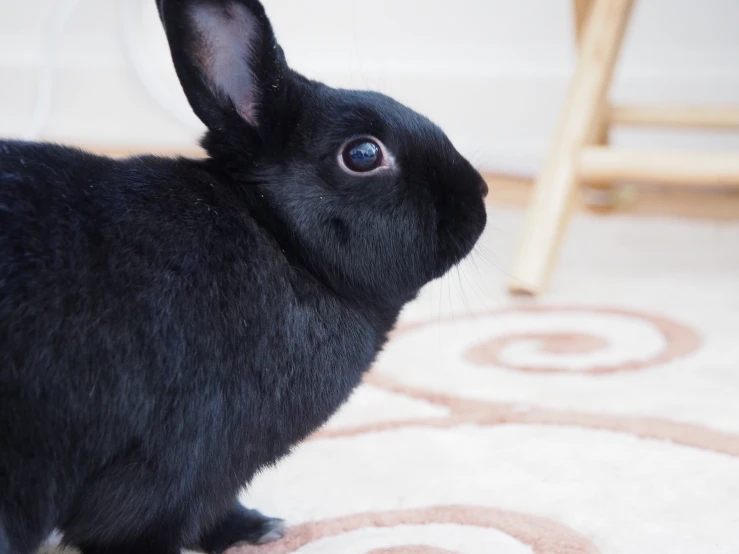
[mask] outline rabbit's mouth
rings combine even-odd
[[[459,263],[470,254],[485,229],[487,221],[487,214],[483,199],[487,193],[487,185],[477,200],[468,202],[460,202],[454,211],[448,210],[438,222],[438,263],[435,278],[440,277],[450,269]]]
[[[489,188],[486,181],[482,177],[480,180],[480,188],[481,194],[483,198],[487,198],[489,192]]]

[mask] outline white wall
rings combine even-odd
[[[370,87],[392,94],[438,121],[462,150],[483,168],[530,172],[536,169],[552,131],[574,61],[570,0],[336,0],[264,0],[291,65],[309,75],[340,86]],[[175,145],[192,144],[200,128],[189,112],[174,77],[152,0],[80,0],[54,51],[57,55],[52,105],[42,138],[85,143]],[[635,11],[613,91],[615,100],[711,103],[739,103],[739,0],[640,0]],[[33,110],[40,63],[46,38],[62,0],[0,0],[0,136],[22,135]],[[618,132],[616,142],[638,145],[654,144],[739,149],[739,136],[729,135]],[[141,71],[151,76],[155,94],[161,95],[173,114],[162,109],[144,89],[127,57],[122,32],[126,28]]]

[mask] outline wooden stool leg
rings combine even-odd
[[[573,12],[575,36],[578,45],[582,44],[584,34],[585,24],[589,15],[594,0],[573,0]]]
[[[569,88],[554,140],[534,189],[526,218],[522,240],[512,269],[509,290],[515,293],[539,294],[546,285],[561,237],[567,225],[572,197],[577,183],[577,165],[582,148],[592,140],[600,119],[604,117],[605,100],[634,0],[593,0],[582,30],[582,38],[577,67]]]

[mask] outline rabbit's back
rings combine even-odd
[[[289,446],[320,425],[348,395],[377,353],[383,334],[316,282],[290,266],[276,243],[254,221],[240,199],[194,162],[145,158],[118,162],[52,146],[0,143],[0,419],[2,423],[0,475],[12,498],[46,499],[51,512],[40,509],[39,517],[60,523],[77,544],[106,532],[115,537],[135,536],[147,522],[165,520],[176,505],[185,528],[195,530],[259,468],[287,453]]]

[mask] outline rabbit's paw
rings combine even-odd
[[[201,538],[199,546],[205,551],[214,554],[219,554],[230,548],[246,545],[260,545],[276,541],[284,537],[287,531],[287,526],[283,519],[267,517],[255,510],[248,509],[237,503],[225,517],[221,520]]]
[[[245,544],[264,544],[276,541],[284,537],[287,531],[287,526],[284,520],[277,518],[271,518],[259,515],[262,517],[257,521],[256,519],[251,523],[257,527],[246,540],[235,543],[229,546],[237,546]]]

